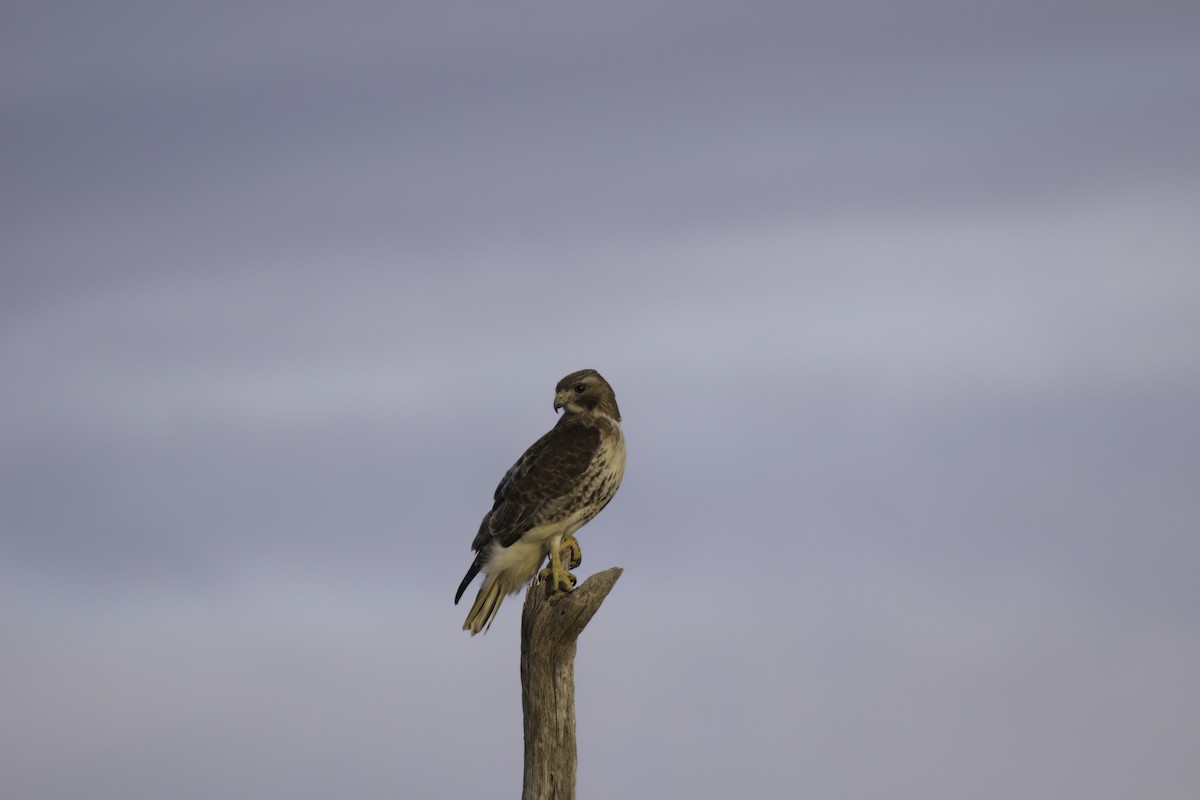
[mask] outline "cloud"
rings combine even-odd
[[[1179,797],[1194,784],[1194,587],[1199,316],[1194,18],[1160,3],[1129,10],[1071,3],[838,5],[619,4],[525,15],[495,8],[256,6],[237,13],[128,6],[9,14],[0,77],[7,115],[0,305],[0,624],[11,647],[0,770],[23,797],[161,795],[465,796],[519,781],[514,602],[484,641],[464,639],[451,593],[469,560],[467,545],[498,476],[553,420],[549,391],[563,373],[595,366],[617,386],[631,448],[626,486],[584,536],[585,571],[621,563],[628,572],[580,647],[581,788],[585,794],[780,795],[802,786],[819,795]]]

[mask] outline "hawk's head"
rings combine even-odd
[[[588,369],[571,373],[557,383],[554,404],[554,410],[565,409],[565,414],[598,413],[606,415],[619,422],[621,418],[613,390],[606,380],[595,370]]]

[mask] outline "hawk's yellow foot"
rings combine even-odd
[[[575,576],[562,566],[558,560],[551,558],[550,565],[539,572],[539,579],[551,581],[550,593],[561,592],[570,592],[574,590],[577,580]]]
[[[573,559],[575,553],[579,551],[578,544],[573,536],[568,536],[565,540],[561,540],[556,537],[549,542],[549,563],[547,568],[541,571],[540,577],[551,580],[551,594],[561,591],[568,592],[573,591],[576,580],[567,567],[563,567],[561,559],[562,548],[565,544],[570,552],[569,558]],[[573,561],[572,566],[578,565],[579,561]]]
[[[564,539],[561,546],[570,550],[570,555],[568,565],[568,569],[574,569],[579,567],[582,562],[582,555],[580,545],[573,534]]]

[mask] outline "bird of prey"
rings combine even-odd
[[[627,454],[614,390],[598,372],[588,369],[569,374],[557,383],[553,408],[565,411],[554,427],[531,446],[504,475],[494,493],[494,506],[484,517],[471,546],[477,554],[455,595],[455,605],[478,573],[486,576],[463,626],[473,636],[490,626],[505,595],[516,593],[538,575],[541,565],[549,556],[549,566],[539,574],[551,581],[552,591],[573,591],[575,578],[569,571],[581,563],[581,552],[574,534],[609,503],[621,483]],[[569,568],[562,568],[559,555],[564,546],[571,553]]]

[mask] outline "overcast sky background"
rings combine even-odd
[[[593,366],[614,384],[625,419],[630,464],[619,496],[582,534],[583,576],[615,564],[627,571],[579,644],[580,797],[1029,798],[1191,800],[1200,789],[1200,10],[1186,2],[958,2],[477,4],[151,3],[4,3],[0,25],[0,796],[21,800],[517,797],[521,781],[518,597],[508,599],[489,635],[469,639],[452,598],[497,479],[553,421],[552,387],[567,372]]]

